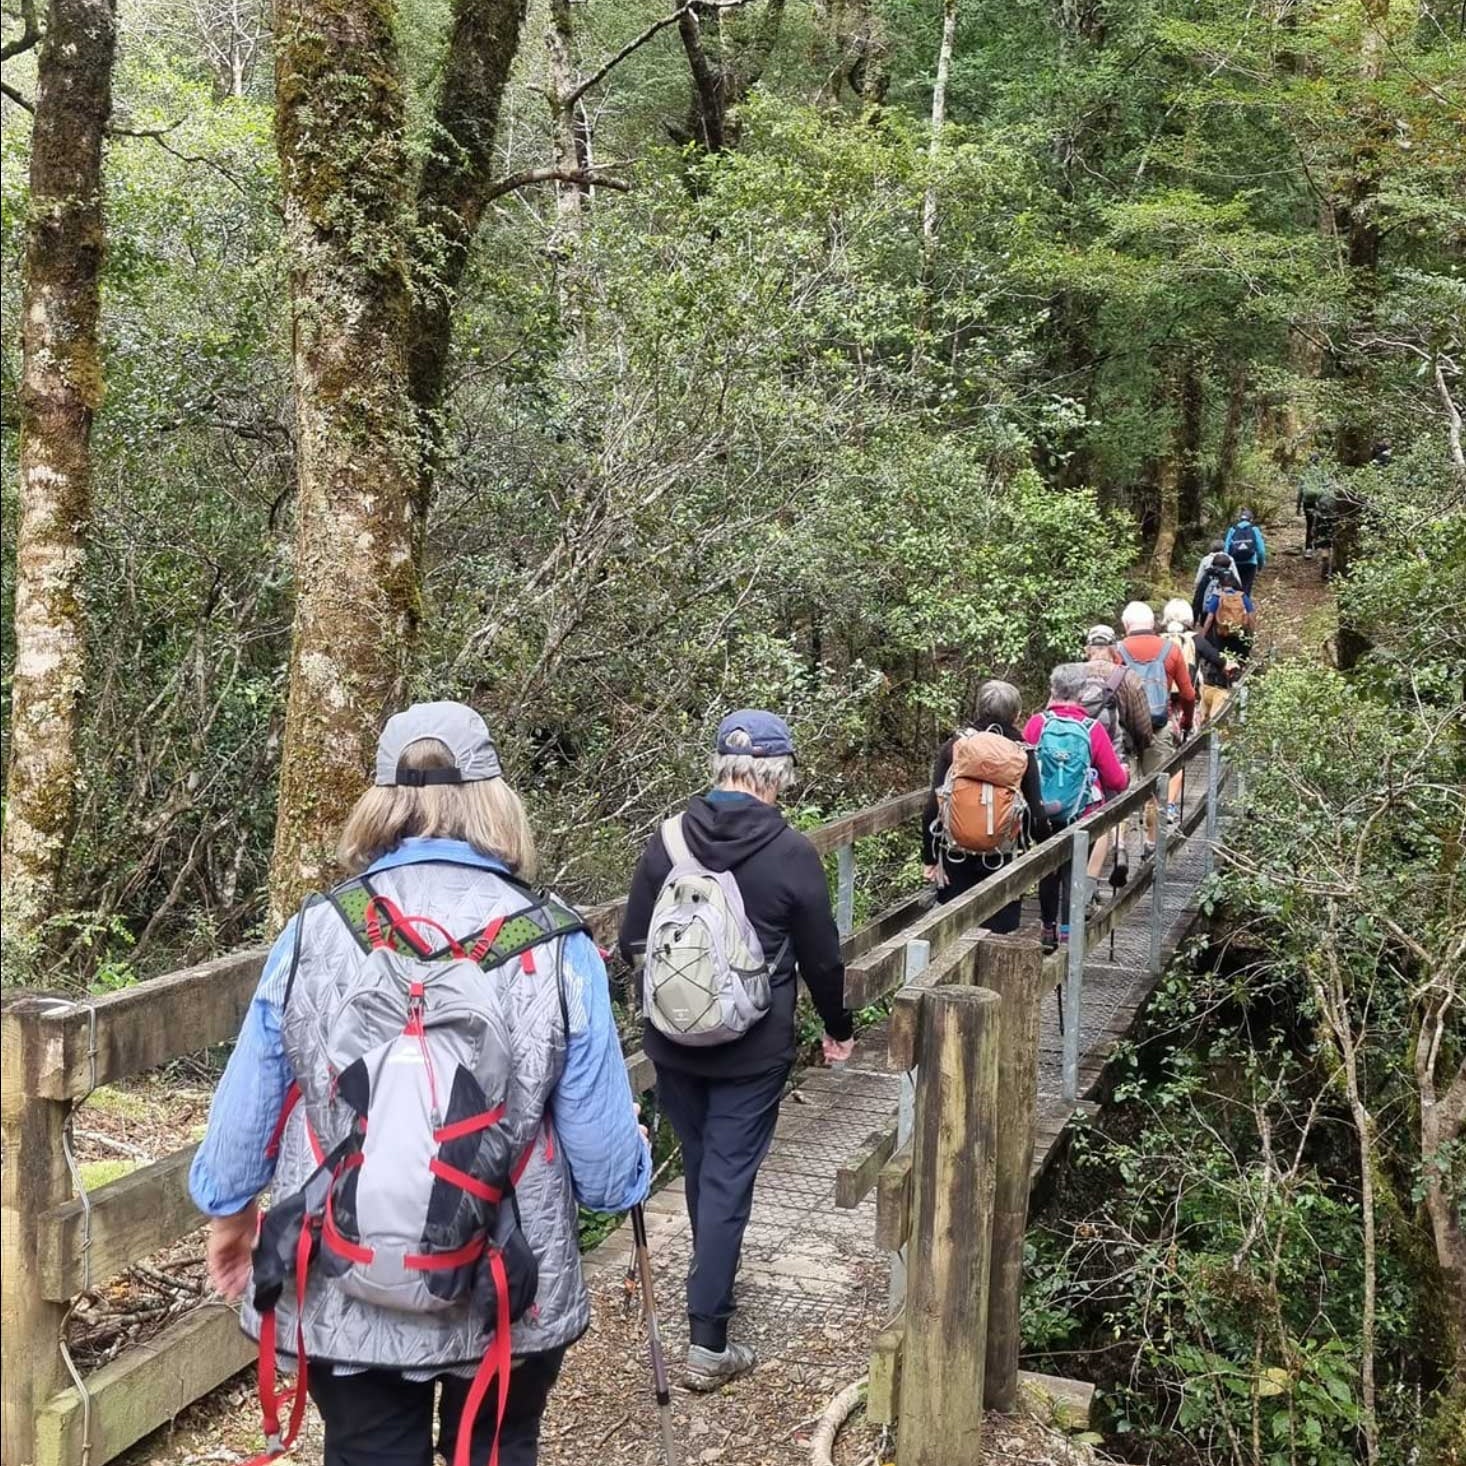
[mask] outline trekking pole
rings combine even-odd
[[[643,1300],[643,1310],[647,1325],[657,1404],[659,1411],[665,1466],[679,1466],[679,1457],[673,1428],[669,1379],[655,1308],[652,1270],[643,1207],[639,1203],[631,1209],[631,1215],[637,1264]]]

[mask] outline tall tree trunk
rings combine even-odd
[[[1178,517],[1182,536],[1194,535],[1203,527],[1204,515],[1205,482],[1201,464],[1205,400],[1205,383],[1200,364],[1195,357],[1188,356],[1183,365],[1180,386],[1179,450]]]
[[[761,79],[781,32],[786,0],[766,0],[759,14],[732,17],[716,11],[717,40],[710,45],[694,4],[679,15],[678,29],[688,63],[692,87],[685,127],[668,129],[678,142],[694,141],[709,153],[721,152],[736,142],[729,114]]]
[[[589,165],[589,130],[583,106],[576,96],[580,78],[575,59],[573,14],[570,0],[551,0],[549,20],[545,38],[549,65],[547,96],[551,118],[555,168],[568,173],[584,173]],[[556,185],[557,226],[563,234],[573,235],[579,232],[586,187],[582,183],[559,181]]]
[[[1230,374],[1227,405],[1220,436],[1212,487],[1214,494],[1220,497],[1226,494],[1235,475],[1244,419],[1246,414],[1249,376],[1247,361],[1234,364]],[[1194,527],[1201,527],[1199,519]]]
[[[931,171],[924,197],[922,223],[923,239],[928,253],[934,248],[938,217],[938,194],[936,167],[941,151],[946,109],[946,97],[958,17],[957,0],[943,0],[943,26],[934,85],[931,115],[931,135],[929,145],[929,163]]]
[[[1379,298],[1378,155],[1390,146],[1391,130],[1389,120],[1373,95],[1368,93],[1358,125],[1360,141],[1354,155],[1349,195],[1340,222],[1346,243],[1351,301],[1348,337],[1359,338],[1372,329]],[[1358,75],[1367,89],[1383,80],[1388,52],[1386,32],[1389,19],[1389,0],[1363,0],[1364,25]],[[1339,437],[1339,461],[1346,467],[1361,468],[1370,462],[1376,438],[1374,415],[1357,399],[1346,402],[1346,415]],[[1355,556],[1362,506],[1348,490],[1339,496],[1330,559],[1333,576],[1346,575]],[[1346,621],[1340,627],[1337,641],[1339,666],[1345,671],[1353,667],[1369,650],[1369,640]],[[1361,352],[1346,344],[1344,358],[1335,362],[1337,376],[1353,383],[1356,394],[1367,382],[1370,372]]]
[[[20,516],[16,542],[15,657],[3,851],[3,898],[8,959],[20,956],[57,906],[61,868],[73,820],[78,778],[78,714],[85,673],[81,598],[86,539],[91,513],[91,426],[104,389],[97,337],[104,242],[101,152],[110,114],[116,23],[112,0],[52,0],[38,63],[30,173],[30,198],[22,295],[22,376],[20,396]]]
[[[1152,580],[1161,581],[1168,575],[1174,555],[1179,531],[1180,475],[1180,459],[1175,451],[1163,455],[1157,467],[1157,528],[1151,566]]]
[[[389,0],[279,0],[277,29],[277,144],[282,172],[292,291],[294,384],[298,431],[294,626],[271,890],[272,913],[279,918],[330,877],[339,825],[368,780],[373,742],[384,714],[402,691],[405,652],[419,594],[413,554],[413,511],[418,463],[405,343],[411,299],[409,283],[410,165],[404,134],[404,83]]]
[[[442,407],[452,335],[452,314],[472,243],[481,222],[488,188],[495,176],[494,142],[505,88],[518,45],[527,0],[456,0],[443,83],[435,113],[433,141],[418,186],[413,305],[408,321],[408,381],[416,419],[419,450],[417,479],[414,489],[414,558],[420,567],[422,542],[442,446]]]
[[[1152,554],[1151,575],[1157,581],[1164,579],[1170,571],[1181,527],[1182,486],[1190,459],[1194,457],[1194,444],[1188,441],[1189,424],[1187,406],[1188,386],[1198,375],[1194,359],[1187,357],[1175,370],[1167,383],[1165,402],[1174,425],[1171,445],[1158,462],[1156,472],[1157,511],[1156,538]],[[1195,382],[1195,391],[1199,399],[1199,382]],[[1199,409],[1196,415],[1199,432]]]

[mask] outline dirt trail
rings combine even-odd
[[[1291,516],[1278,525],[1264,525],[1269,561],[1259,574],[1253,592],[1258,612],[1260,650],[1267,656],[1330,653],[1336,629],[1336,613],[1331,587],[1323,580],[1324,558],[1309,559],[1304,556],[1304,525],[1301,517]]]

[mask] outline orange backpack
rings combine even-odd
[[[1027,747],[995,732],[980,732],[968,729],[954,743],[951,770],[938,792],[941,829],[948,846],[959,851],[984,854],[1012,852],[1020,843],[1027,806],[1020,789],[1028,761]]]
[[[1217,631],[1224,636],[1245,632],[1247,628],[1247,614],[1245,598],[1243,592],[1234,588],[1223,588],[1219,591],[1218,604],[1215,613],[1215,622]]]

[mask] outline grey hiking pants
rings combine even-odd
[[[687,1280],[688,1311],[691,1342],[719,1352],[726,1347],[728,1321],[734,1311],[733,1290],[757,1172],[770,1146],[789,1069],[784,1065],[749,1078],[708,1078],[671,1070],[658,1070],[656,1097],[682,1144],[687,1207],[694,1235],[693,1257]]]

